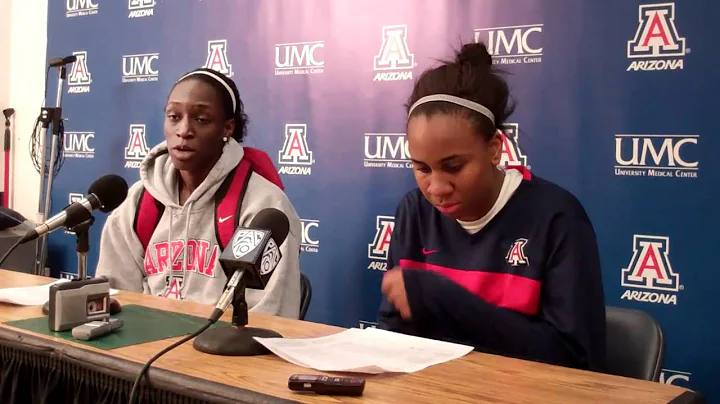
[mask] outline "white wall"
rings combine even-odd
[[[31,220],[36,220],[39,200],[39,176],[31,161],[28,147],[35,120],[39,114],[43,99],[46,60],[48,0],[0,0],[0,37],[3,43],[0,47],[0,106],[4,108],[11,107],[15,109],[15,117],[13,129],[11,207]],[[9,43],[8,58],[3,52]],[[2,98],[4,89],[7,93],[6,98]]]
[[[10,40],[11,28],[10,26],[12,1],[8,0],[0,0],[0,111],[9,107],[9,89],[10,81],[6,78],[9,78],[9,71],[10,66],[8,61],[10,56]],[[0,161],[0,184],[4,178],[4,162]],[[4,117],[0,116],[0,128],[4,128]],[[3,144],[2,136],[0,131],[0,144]],[[4,191],[4,183],[0,188]]]
[[[8,61],[10,56],[10,39],[11,29],[10,22],[11,20],[12,0],[0,0],[0,79],[0,106],[0,110],[7,108],[9,105],[9,79],[9,65]]]

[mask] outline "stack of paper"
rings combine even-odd
[[[324,337],[303,339],[271,338],[254,338],[276,355],[296,365],[321,371],[352,372],[375,374],[390,372],[409,373],[418,371],[434,365],[460,358],[473,350],[473,347],[411,336],[373,328],[359,329],[353,328],[336,334]]]

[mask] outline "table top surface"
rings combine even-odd
[[[192,340],[167,353],[154,363],[153,367],[296,401],[311,403],[375,403],[406,402],[415,404],[444,402],[471,403],[575,403],[586,402],[641,403],[667,403],[685,391],[682,387],[548,365],[499,356],[473,352],[459,359],[438,365],[410,374],[362,375],[367,379],[363,397],[318,396],[295,393],[286,388],[288,377],[295,373],[330,374],[297,366],[274,355],[250,357],[228,357],[205,354],[193,349]],[[318,337],[340,332],[342,328],[327,325],[250,313],[249,325],[274,330],[289,338]],[[17,329],[17,331],[138,363],[144,363],[158,352],[183,337],[174,338],[110,350],[102,350],[65,340]],[[121,291],[116,297],[123,305],[135,304],[207,318],[214,307],[186,301],[177,301],[159,297]],[[0,269],[0,288],[40,285],[50,283],[53,279]],[[16,306],[0,302],[0,322],[43,316],[40,306]],[[226,313],[222,320],[230,322],[230,315]],[[4,324],[0,324],[4,329],[14,329]]]

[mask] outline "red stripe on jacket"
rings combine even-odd
[[[404,259],[400,259],[400,266],[405,269],[424,270],[433,272],[444,276],[463,287],[475,295],[496,306],[505,308],[531,315],[538,314],[541,286],[540,281],[512,274],[458,269]]]

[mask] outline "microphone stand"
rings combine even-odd
[[[87,254],[89,251],[89,228],[94,224],[95,220],[94,216],[91,215],[89,219],[79,224],[69,228],[68,229],[76,234],[76,249],[78,261],[78,280],[82,281],[90,278],[87,275]],[[116,299],[110,297],[108,302],[109,308],[120,307],[120,306]],[[111,315],[112,314],[113,309],[111,309]]]
[[[62,118],[62,110],[61,105],[62,99],[63,87],[67,72],[67,68],[65,64],[59,66],[58,82],[55,107],[42,107],[39,119],[41,126],[39,137],[41,146],[40,149],[40,193],[37,223],[43,223],[49,216],[51,205],[51,194],[56,160],[59,152],[57,149],[60,136],[60,122]],[[41,275],[50,275],[45,273],[45,266],[47,251],[47,237],[42,236],[36,245],[36,274]],[[50,124],[52,124],[53,133],[47,178],[47,187],[44,186],[45,175],[47,131]],[[43,200],[43,191],[45,191],[45,197]]]
[[[248,307],[245,297],[245,282],[241,279],[233,295],[233,302],[232,325],[228,327],[219,327],[209,329],[194,339],[193,346],[198,351],[210,354],[225,356],[253,356],[270,354],[270,351],[254,339],[254,337],[269,338],[283,337],[277,332],[263,328],[247,327],[248,321]]]
[[[76,250],[78,261],[78,266],[77,279],[72,279],[71,282],[80,282],[89,279],[87,275],[87,254],[90,248],[89,243],[89,233],[90,227],[94,224],[95,220],[94,216],[91,215],[89,219],[74,226],[66,228],[67,230],[76,234]],[[119,306],[115,298],[110,298],[108,302],[109,307]],[[49,300],[43,307],[43,313],[47,315],[49,312]]]
[[[91,225],[94,224],[95,219],[92,215],[89,219],[75,226],[68,228],[68,230],[74,232],[76,236],[76,249],[78,261],[78,279],[83,280],[87,278],[87,254],[89,251],[89,230]]]

